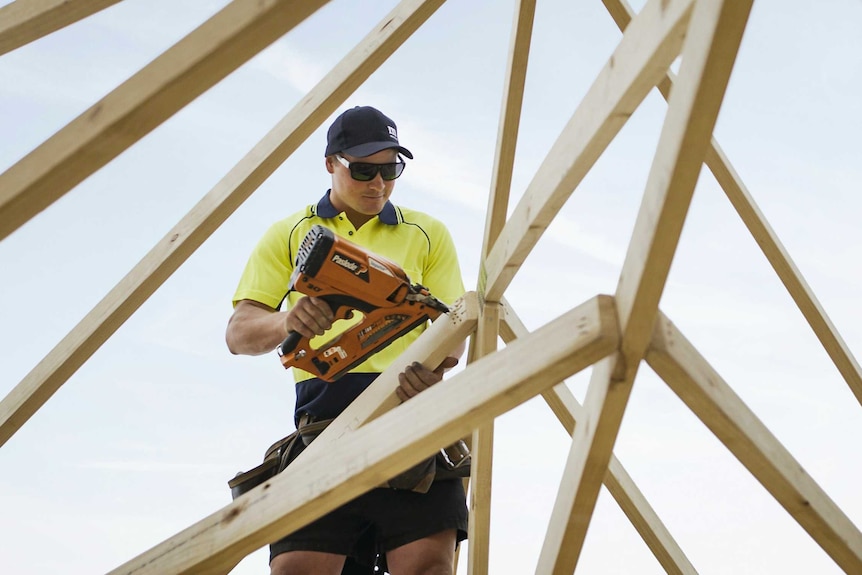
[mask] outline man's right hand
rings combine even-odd
[[[287,312],[285,320],[286,334],[294,331],[307,338],[323,335],[332,325],[334,320],[334,314],[328,303],[319,298],[308,296],[299,299],[297,303]]]
[[[286,339],[290,330],[309,338],[323,334],[332,324],[334,316],[328,304],[322,299],[311,297],[303,297],[287,312],[278,311],[264,304],[251,300],[242,300],[237,303],[226,330],[226,342],[230,351],[235,354],[259,355],[271,352]]]

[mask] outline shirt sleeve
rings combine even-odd
[[[434,229],[434,238],[423,275],[423,285],[438,299],[449,305],[463,295],[465,291],[459,262],[453,240],[449,231],[442,222],[436,222]]]
[[[278,306],[287,292],[293,267],[289,252],[289,236],[286,232],[284,222],[278,222],[270,227],[255,247],[250,256],[241,277],[233,298],[234,307],[242,299],[252,300],[274,308]]]

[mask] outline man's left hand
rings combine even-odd
[[[405,369],[399,376],[399,387],[395,389],[397,397],[403,402],[439,382],[443,379],[443,373],[457,365],[459,359],[449,356],[434,370],[429,369],[419,362],[414,362]]]

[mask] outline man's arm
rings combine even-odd
[[[453,300],[463,294],[464,288],[454,243],[448,230],[440,221],[433,226],[435,240],[432,244],[434,248],[430,267],[424,270],[421,281],[432,293],[446,301]],[[405,401],[442,380],[444,372],[455,367],[466,348],[466,341],[462,342],[452,350],[439,366],[433,369],[417,362],[407,367],[399,376],[399,386],[395,391],[401,401]]]
[[[296,331],[306,337],[321,335],[332,325],[333,317],[330,307],[322,300],[310,296],[301,298],[288,312],[280,312],[264,304],[251,300],[242,300],[238,302],[229,321],[226,332],[226,341],[229,349],[233,354],[260,355],[273,351],[286,337],[289,331]],[[399,386],[396,390],[397,395],[403,402],[442,380],[444,372],[456,366],[466,347],[466,342],[461,342],[437,368],[432,370],[417,362],[407,367],[399,376]]]
[[[226,331],[226,343],[232,354],[261,355],[274,350],[287,336],[290,331],[295,331],[308,338],[323,334],[332,325],[333,314],[329,306],[325,301],[312,297],[302,297],[288,312],[280,312],[262,303],[251,300],[242,300],[238,302],[230,319]]]
[[[466,348],[466,342],[462,341],[443,361],[436,369],[431,370],[419,362],[415,362],[407,367],[399,376],[399,387],[395,389],[397,397],[403,402],[442,380],[444,372],[455,367]]]

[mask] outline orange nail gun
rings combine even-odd
[[[324,299],[331,308],[336,319],[351,319],[356,311],[363,313],[362,321],[315,349],[311,345],[311,340],[292,330],[277,349],[284,368],[295,367],[305,370],[326,381],[334,381],[349,370],[425,321],[436,319],[440,314],[450,311],[446,305],[431,295],[425,286],[412,283],[404,271],[394,262],[370,252],[338,236],[323,226],[315,225],[308,233],[299,247],[295,268],[290,280],[289,290]]]

